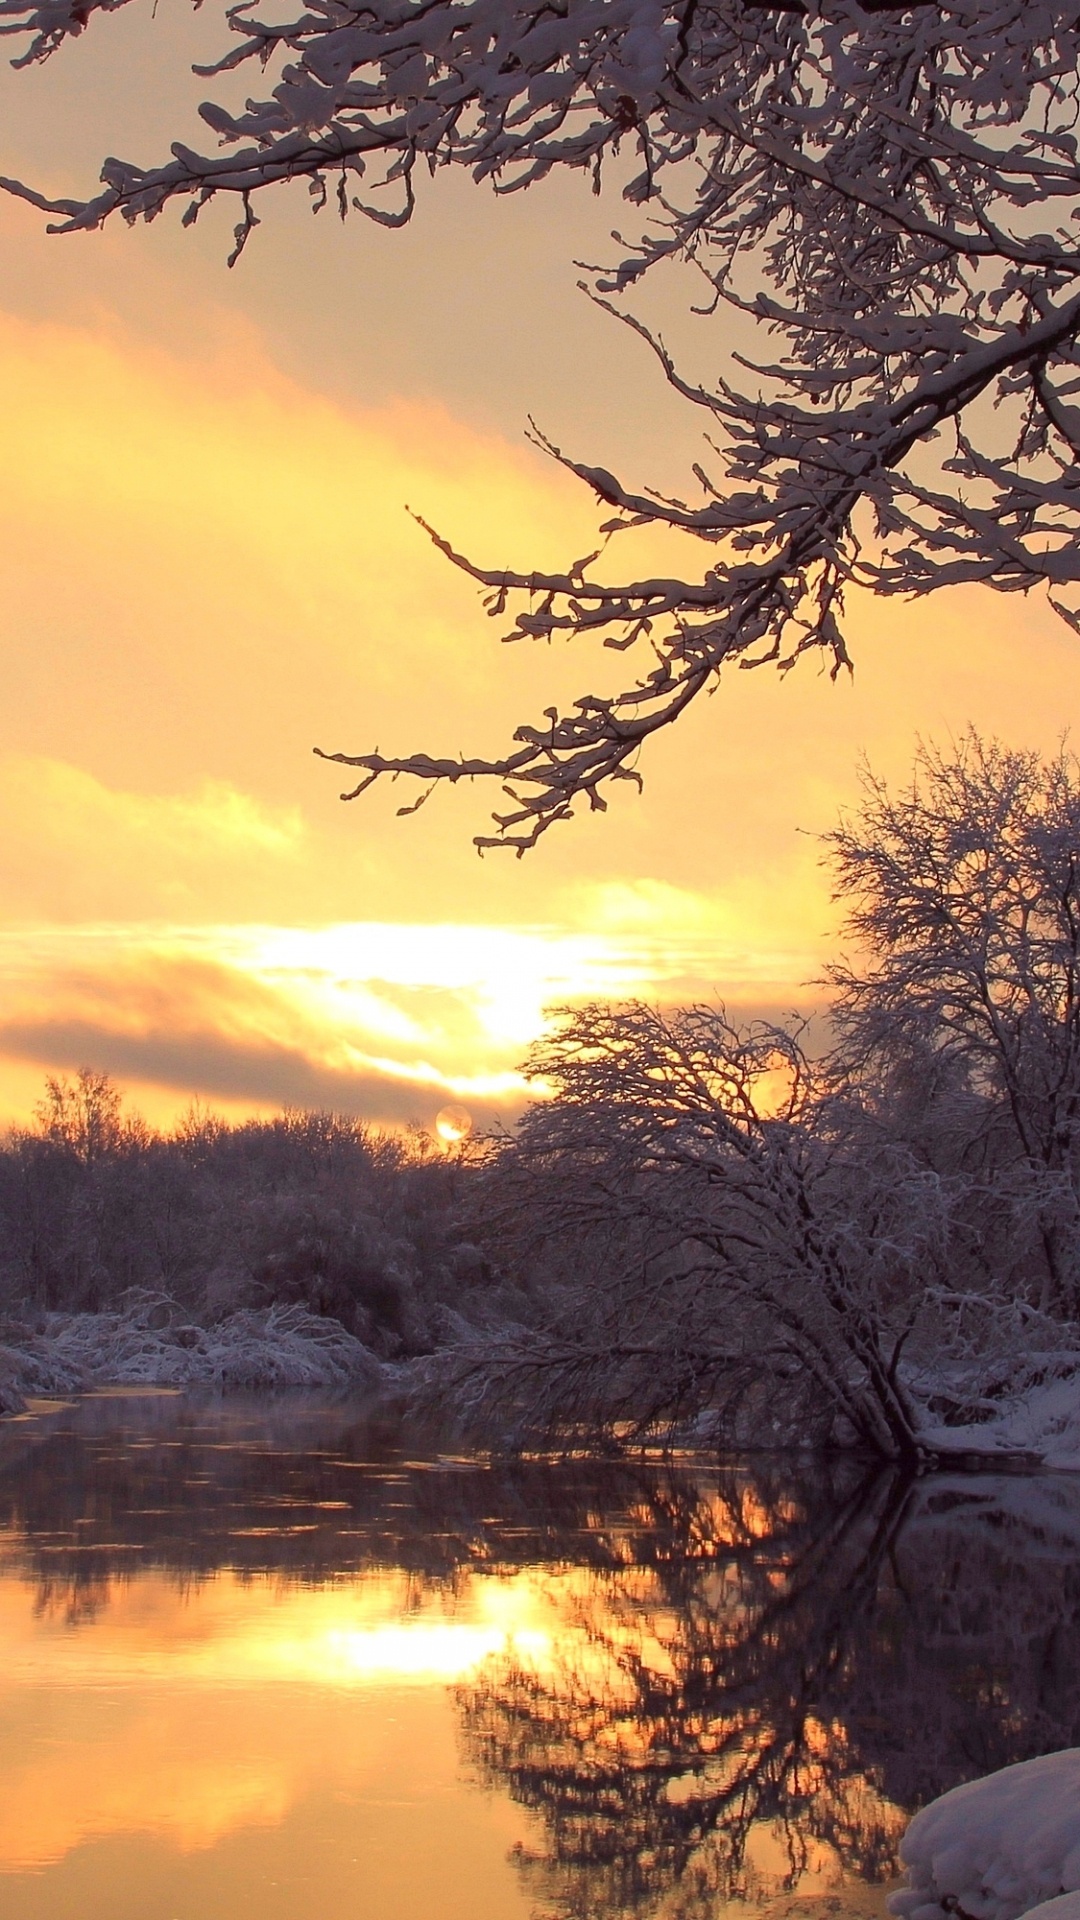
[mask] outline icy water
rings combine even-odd
[[[0,1424],[0,1914],[15,1920],[525,1920],[526,1915],[700,1920],[750,1911],[790,1920],[880,1915],[908,1812],[956,1781],[1080,1738],[1080,1478],[934,1478],[908,1487],[845,1462],[814,1468],[774,1458],[725,1467],[521,1463],[409,1456],[397,1435],[350,1412],[303,1405],[205,1407],[173,1396],[101,1397]]]

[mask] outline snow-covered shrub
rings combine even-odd
[[[17,1356],[25,1378],[32,1379],[35,1366],[39,1377],[54,1384],[59,1377],[72,1387],[98,1384],[261,1389],[378,1387],[384,1377],[377,1358],[334,1319],[313,1315],[294,1305],[240,1310],[210,1328],[191,1321],[177,1305],[159,1296],[146,1295],[129,1300],[119,1312],[51,1316]]]
[[[1034,1908],[1080,1889],[1080,1749],[1070,1749],[1032,1759],[953,1789],[923,1809],[910,1823],[899,1850],[909,1878],[907,1887],[889,1896],[888,1907],[898,1920],[945,1920],[948,1914],[964,1920],[1014,1920]],[[1075,1920],[1074,1912],[1054,1909],[1052,1920]]]

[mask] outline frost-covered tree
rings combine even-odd
[[[1005,1201],[1019,1231],[1016,1248],[1037,1271],[1036,1300],[1043,1309],[1074,1319],[1080,1311],[1080,792],[1080,762],[1064,748],[1050,760],[984,740],[971,730],[950,755],[923,746],[911,784],[896,792],[864,770],[862,806],[827,839],[837,891],[849,908],[849,931],[857,945],[852,959],[831,968],[840,1071],[874,1089],[884,1126],[896,1135],[904,1083],[920,1079],[928,1097],[922,1125],[936,1132],[940,1149],[982,1176],[980,1208],[1000,1268],[1009,1238],[995,1212]]]
[[[47,1076],[45,1097],[35,1106],[39,1135],[54,1146],[62,1148],[88,1167],[100,1159],[143,1145],[148,1133],[139,1116],[123,1114],[123,1095],[107,1074],[84,1066],[71,1078],[64,1076]]]
[[[633,1004],[580,1008],[537,1048],[528,1065],[553,1096],[534,1105],[497,1159],[476,1205],[491,1239],[511,1261],[530,1267],[546,1252],[554,1275],[548,1324],[540,1335],[515,1331],[462,1352],[458,1402],[509,1417],[522,1431],[670,1427],[709,1410],[735,1435],[749,1431],[773,1441],[842,1436],[893,1458],[917,1455],[919,1416],[901,1366],[907,1347],[936,1339],[935,1287],[946,1221],[940,1181],[903,1149],[871,1137],[806,1056],[797,1035],[763,1024],[739,1029],[714,1006],[664,1012]]]
[[[207,76],[258,75],[260,91],[239,113],[212,99],[201,111],[222,150],[199,152],[179,143],[161,166],[107,160],[98,196],[58,202],[8,182],[70,229],[151,217],[179,199],[189,220],[221,194],[239,202],[238,249],[256,222],[255,200],[266,187],[303,178],[316,198],[396,226],[408,221],[423,173],[453,164],[509,193],[566,166],[600,178],[611,163],[642,223],[593,281],[597,298],[618,299],[660,261],[693,264],[724,327],[724,365],[708,386],[684,375],[637,320],[678,393],[701,411],[712,449],[687,498],[665,497],[551,449],[612,510],[603,531],[643,525],[676,528],[704,542],[703,566],[686,577],[621,577],[607,547],[557,573],[492,569],[450,553],[488,592],[496,616],[514,601],[516,638],[580,637],[645,657],[614,695],[587,695],[519,729],[509,750],[490,759],[338,754],[361,774],[355,793],[384,775],[411,774],[426,783],[492,776],[511,796],[486,844],[528,846],[581,797],[601,808],[612,780],[635,779],[642,743],[677,720],[728,664],[788,663],[809,649],[845,666],[844,594],[856,582],[884,594],[922,595],[960,581],[1011,591],[1044,590],[1072,625],[1078,625],[1080,236],[1076,122],[1080,89],[1080,17],[1036,0],[417,0],[314,0],[297,16],[235,4],[225,12],[233,37]],[[38,61],[124,0],[0,0],[0,29],[22,41],[22,62]]]
[[[485,1231],[510,1262],[537,1275],[551,1302],[543,1331],[509,1332],[482,1353],[467,1342],[460,1358],[461,1403],[508,1418],[518,1431],[680,1427],[706,1409],[729,1434],[847,1436],[898,1458],[945,1446],[939,1429],[997,1417],[1032,1385],[1076,1372],[1080,1278],[1080,761],[1063,747],[1049,759],[983,740],[972,730],[948,753],[922,747],[911,783],[895,794],[866,770],[862,806],[825,839],[838,895],[848,906],[852,954],[829,969],[835,1042],[826,1060],[808,1059],[796,1029],[734,1026],[717,1007],[590,1006],[569,1014],[526,1063],[543,1094],[495,1157],[480,1204]]]

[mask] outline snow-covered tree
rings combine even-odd
[[[519,1431],[680,1427],[704,1412],[733,1438],[846,1437],[900,1459],[957,1445],[943,1429],[1005,1419],[1031,1389],[1076,1376],[1080,1285],[1080,763],[1064,748],[1048,761],[968,733],[950,755],[923,747],[912,783],[895,795],[867,771],[863,806],[826,839],[838,893],[848,905],[854,955],[831,969],[835,1042],[827,1059],[808,1059],[798,1031],[760,1023],[739,1029],[718,1007],[587,1006],[567,1015],[526,1063],[544,1097],[494,1157],[479,1204],[484,1234],[548,1293],[542,1328],[507,1331],[483,1351],[466,1339],[458,1371],[463,1407],[507,1417]]]
[[[709,1409],[736,1435],[745,1427],[777,1444],[797,1437],[842,1435],[892,1458],[916,1456],[919,1418],[900,1365],[906,1350],[936,1336],[935,1282],[946,1220],[940,1181],[905,1151],[871,1136],[805,1056],[797,1035],[765,1024],[738,1029],[719,1008],[699,1006],[665,1013],[634,1004],[580,1008],[536,1050],[528,1065],[554,1096],[533,1106],[497,1161],[477,1204],[488,1233],[510,1259],[529,1267],[547,1251],[554,1274],[547,1329],[539,1335],[515,1330],[462,1353],[460,1405],[502,1410],[528,1431],[678,1425]]]
[[[899,1084],[919,1077],[927,1093],[927,1120],[956,1164],[981,1174],[979,1208],[1000,1271],[1010,1236],[1017,1256],[1035,1271],[1034,1298],[1043,1309],[1073,1319],[1080,1313],[1080,784],[1080,762],[1065,748],[1049,760],[983,740],[972,730],[950,755],[924,746],[911,784],[895,793],[866,770],[862,806],[827,839],[838,894],[847,904],[856,955],[831,969],[840,1071],[875,1088],[885,1127],[896,1136]],[[1002,1204],[1014,1218],[1011,1236],[1001,1214]]]
[[[593,280],[596,297],[616,301],[659,261],[692,262],[725,328],[726,365],[709,386],[681,374],[663,345],[636,322],[678,392],[701,411],[712,449],[688,499],[665,497],[551,449],[612,510],[603,531],[645,524],[678,529],[704,542],[703,566],[694,577],[620,577],[607,548],[558,572],[491,569],[445,550],[488,590],[496,616],[513,600],[517,638],[577,637],[644,655],[647,665],[614,695],[587,695],[519,729],[509,751],[489,759],[367,753],[333,755],[360,770],[356,793],[381,776],[406,773],[427,783],[493,776],[511,796],[486,844],[528,846],[582,796],[599,808],[613,779],[635,779],[642,743],[677,720],[728,664],[788,663],[809,649],[845,666],[844,595],[852,584],[910,596],[973,580],[1007,591],[1044,590],[1072,625],[1078,624],[1080,238],[1077,160],[1080,17],[1036,0],[463,0],[314,0],[294,19],[236,4],[225,13],[233,38],[207,76],[266,73],[261,93],[239,113],[212,99],[201,112],[224,150],[199,153],[179,143],[158,167],[108,159],[95,198],[55,201],[8,181],[69,229],[153,217],[176,198],[190,220],[215,195],[239,202],[238,249],[256,222],[255,199],[267,186],[303,178],[316,198],[394,226],[408,221],[422,174],[452,164],[508,193],[566,166],[600,176],[616,158],[624,196],[644,221]],[[123,0],[0,0],[0,30],[21,39],[23,62],[40,60]]]

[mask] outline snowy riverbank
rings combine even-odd
[[[944,1455],[964,1454],[986,1456],[991,1466],[995,1458],[1028,1456],[1047,1470],[1080,1471],[1080,1370],[1028,1386],[1006,1401],[997,1417],[975,1424],[960,1426],[937,1426],[925,1421],[920,1428],[920,1438],[928,1450],[938,1450]]]
[[[337,1321],[290,1305],[237,1311],[210,1326],[197,1323],[167,1299],[147,1296],[116,1312],[48,1315],[34,1328],[7,1327],[0,1349],[0,1412],[17,1412],[28,1397],[61,1393],[104,1384],[278,1390],[381,1386],[388,1371],[378,1359]]]
[[[147,1292],[129,1296],[120,1308],[101,1313],[49,1314],[0,1326],[0,1413],[18,1412],[29,1397],[54,1395],[104,1385],[121,1385],[265,1390],[362,1388],[371,1391],[402,1381],[402,1366],[386,1364],[337,1320],[294,1304],[240,1309],[213,1321],[199,1320],[166,1295]],[[972,1466],[1080,1471],[1080,1371],[1031,1386],[1005,1402],[998,1416],[976,1425],[946,1426],[920,1422],[920,1436],[928,1456]],[[440,1316],[448,1383],[453,1379],[463,1340],[475,1353],[484,1343],[478,1329],[443,1309]],[[784,1448],[787,1434],[762,1433],[751,1424],[737,1436],[725,1431],[722,1443],[753,1451],[764,1442]],[[700,1416],[682,1441],[708,1447],[722,1438],[714,1421]],[[420,1363],[429,1383],[443,1372],[437,1352]]]

